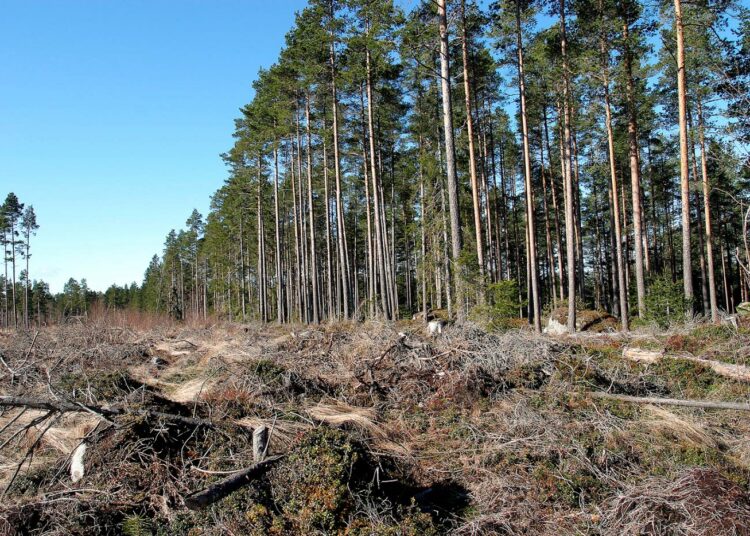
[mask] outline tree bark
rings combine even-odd
[[[474,139],[474,129],[472,111],[469,69],[468,38],[466,25],[465,0],[461,0],[462,40],[462,51],[463,77],[467,130],[469,157],[469,165],[473,207],[476,247],[480,278],[479,292],[480,302],[484,302],[484,280],[485,272],[484,249],[482,231],[481,208],[476,166]]]
[[[531,167],[527,119],[522,38],[521,29],[521,11],[520,0],[516,0],[516,27],[517,61],[523,147],[527,227],[529,277],[530,275],[530,293],[529,302],[534,308],[530,312],[533,316],[534,329],[537,333],[541,333],[541,302],[539,294],[538,265],[535,224],[535,214],[532,189]]]
[[[346,254],[346,240],[345,223],[342,200],[341,174],[340,163],[338,121],[338,101],[336,81],[336,66],[335,43],[333,29],[330,30],[330,42],[329,60],[331,72],[332,118],[335,189],[337,244],[338,255],[340,267],[338,276],[343,301],[342,306],[343,317],[348,319],[350,312],[349,300],[350,292],[350,274],[348,258]],[[330,1],[330,16],[332,20],[335,15],[335,8],[333,0]]]
[[[446,167],[449,211],[450,215],[451,245],[451,260],[457,308],[457,316],[461,321],[465,316],[461,275],[459,263],[462,247],[461,225],[460,221],[458,184],[455,163],[455,152],[450,81],[448,30],[446,0],[437,0],[440,43],[440,73]]]
[[[310,266],[310,275],[312,295],[312,322],[316,324],[320,322],[318,279],[317,254],[313,197],[312,172],[312,141],[310,111],[310,95],[307,91],[305,102],[305,111],[307,146],[307,192],[310,246],[309,254]]]
[[[614,142],[609,91],[609,71],[608,67],[609,55],[603,35],[600,41],[600,49],[602,57],[602,65],[606,129],[608,142],[608,157],[609,163],[612,210],[616,248],[616,267],[619,296],[619,313],[622,331],[629,331],[628,304],[627,288],[625,274],[625,264],[622,245],[622,228],[620,218],[620,211]]]
[[[284,285],[282,280],[281,263],[281,243],[279,223],[280,222],[279,211],[279,177],[278,154],[278,142],[274,146],[274,212],[275,224],[274,228],[275,236],[275,269],[277,310],[277,321],[280,325],[284,321],[283,302],[283,295]]]
[[[689,182],[688,146],[686,90],[686,74],[684,40],[684,32],[682,16],[682,5],[681,0],[674,0],[677,50],[677,71],[680,157],[682,244],[683,284],[685,298],[688,303],[687,314],[692,316],[694,294],[693,289],[691,248]]]
[[[568,280],[568,308],[567,327],[570,333],[575,333],[576,309],[576,256],[575,233],[575,215],[573,181],[571,171],[570,148],[570,99],[569,72],[567,53],[567,40],[565,22],[565,0],[560,0],[561,46],[563,65],[563,128],[564,132],[563,147],[563,166],[566,197],[565,202],[565,225]]]
[[[642,318],[645,312],[645,294],[644,257],[641,200],[641,181],[638,145],[637,114],[634,90],[633,69],[632,65],[633,59],[629,39],[629,22],[626,18],[623,24],[624,58],[626,81],[626,95],[628,114],[629,161],[630,167],[634,239],[634,248],[638,312],[638,316]]]
[[[707,168],[707,154],[705,144],[704,122],[702,102],[698,97],[697,104],[699,145],[700,149],[703,197],[705,224],[706,252],[708,271],[709,296],[710,302],[711,318],[714,323],[720,323],[717,300],[716,281],[714,267],[712,228],[710,198],[710,186]]]
[[[376,267],[375,278],[379,285],[380,301],[383,315],[390,320],[390,309],[388,305],[388,291],[386,269],[386,261],[385,232],[382,219],[379,178],[376,161],[376,154],[373,107],[372,76],[371,56],[369,48],[366,52],[366,84],[367,106],[367,118],[369,143],[370,173],[372,184],[372,189],[375,229],[375,263]]]

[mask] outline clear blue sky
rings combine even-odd
[[[103,290],[112,283],[140,282],[151,255],[160,251],[168,229],[182,227],[194,206],[206,215],[210,197],[227,175],[219,155],[232,145],[233,120],[252,96],[251,85],[259,67],[273,64],[303,0],[0,0],[0,196],[14,190],[22,202],[34,205],[41,226],[32,244],[31,276],[49,281],[52,291],[59,291],[68,277],[86,278],[93,289]]]

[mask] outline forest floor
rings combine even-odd
[[[102,321],[0,335],[0,452],[0,534],[259,534],[427,535],[432,534],[662,534],[697,535],[750,534],[750,412],[739,409],[707,409],[602,398],[596,393],[718,402],[749,402],[750,327],[695,325],[663,332],[581,334],[574,336],[537,336],[522,328],[492,335],[472,325],[450,325],[440,337],[429,338],[422,322],[343,324],[320,326],[162,325],[143,330]],[[253,431],[265,426],[270,435],[264,470],[227,496],[202,508],[189,504],[191,495],[253,465]],[[18,405],[10,397],[54,403],[49,406]],[[71,466],[79,471],[73,483]]]

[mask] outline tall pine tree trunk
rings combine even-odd
[[[338,106],[338,101],[336,81],[336,66],[335,43],[332,29],[330,35],[331,39],[329,55],[331,73],[333,149],[334,161],[337,244],[339,264],[339,283],[343,300],[342,307],[343,318],[348,318],[350,313],[349,299],[350,295],[350,272],[348,258],[346,251],[346,241],[345,222],[343,209],[339,145]],[[330,17],[334,18],[334,1],[330,1]]]
[[[711,318],[714,323],[719,323],[720,321],[718,310],[715,271],[714,266],[711,212],[710,197],[710,187],[707,168],[707,156],[705,143],[704,122],[702,102],[698,97],[697,104],[699,145],[700,147],[702,183],[705,225],[706,252],[708,271],[708,278]]]
[[[604,36],[600,40],[600,50],[602,58],[602,66],[606,130],[608,143],[608,156],[610,176],[610,199],[612,203],[611,209],[615,244],[615,264],[616,264],[619,312],[622,331],[629,331],[628,305],[627,286],[626,287],[624,259],[622,244],[622,228],[620,218],[620,207],[618,193],[618,183],[616,169],[616,163],[609,90],[609,55]]]
[[[680,153],[681,205],[682,243],[683,285],[685,298],[687,303],[687,314],[692,316],[694,294],[693,290],[692,269],[690,219],[689,167],[688,158],[687,108],[686,97],[686,74],[683,25],[681,0],[674,0],[677,50],[677,75]]]
[[[333,319],[336,315],[333,300],[333,279],[331,249],[331,234],[330,211],[328,164],[327,148],[325,138],[323,136],[323,164],[324,186],[325,227],[326,237],[326,305],[326,315],[329,319]]]
[[[638,144],[637,115],[633,74],[633,61],[629,38],[629,21],[625,20],[623,24],[624,58],[626,82],[626,95],[628,114],[629,161],[630,167],[634,237],[634,249],[637,293],[638,315],[642,318],[645,312],[645,295],[644,256],[641,199],[641,180]]]
[[[567,41],[565,21],[565,0],[560,0],[561,48],[563,68],[563,135],[563,164],[565,191],[565,225],[568,280],[568,304],[567,327],[569,332],[574,333],[576,328],[576,261],[574,193],[571,169],[571,162],[570,149],[571,145],[570,122],[570,78],[567,54]]]
[[[483,289],[485,272],[484,249],[482,231],[481,210],[474,142],[474,129],[472,111],[469,69],[468,38],[466,25],[465,0],[461,0],[462,44],[463,76],[469,158],[469,165],[473,207],[476,248],[480,276],[482,280],[479,287],[480,301],[483,301],[484,293]]]
[[[440,72],[443,118],[449,213],[450,213],[451,253],[454,285],[456,294],[457,314],[459,319],[463,319],[465,316],[460,268],[459,263],[462,247],[461,227],[460,221],[458,184],[455,165],[455,152],[450,81],[448,29],[446,6],[446,0],[437,0],[440,41]]]
[[[309,250],[310,271],[312,311],[312,322],[316,324],[320,322],[318,279],[317,254],[313,197],[312,172],[312,141],[310,111],[310,95],[307,91],[305,101],[305,111],[307,146],[307,193],[309,228],[309,237],[310,241]]]
[[[369,50],[366,50],[366,82],[367,114],[370,166],[370,174],[372,189],[375,230],[375,254],[376,280],[379,284],[379,292],[381,309],[386,318],[390,318],[390,310],[388,302],[388,287],[386,269],[385,231],[383,227],[381,193],[376,157],[373,104],[371,55]]]
[[[541,333],[541,302],[539,294],[537,246],[536,245],[535,216],[532,187],[531,168],[528,129],[527,120],[522,39],[521,32],[521,12],[520,1],[516,0],[516,6],[517,62],[522,133],[526,206],[528,248],[528,259],[530,283],[530,291],[529,304],[534,308],[530,313],[533,317],[534,328],[537,333]]]
[[[275,269],[277,312],[277,321],[280,325],[284,321],[283,306],[283,294],[284,287],[281,270],[281,249],[279,203],[279,177],[278,154],[278,144],[274,144],[274,212],[275,254]]]

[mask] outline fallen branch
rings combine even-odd
[[[226,478],[202,490],[198,491],[186,496],[184,500],[186,507],[193,510],[199,509],[210,505],[225,497],[235,491],[248,484],[254,479],[262,475],[266,472],[277,462],[283,458],[283,454],[270,457]]]
[[[131,415],[157,418],[185,424],[197,427],[217,428],[219,426],[211,421],[152,410],[116,408],[112,408],[59,401],[45,400],[6,396],[0,396],[0,406],[13,407],[20,407],[52,411],[63,413],[80,412],[89,412],[103,419],[126,415]]]
[[[697,400],[692,400],[651,397],[640,397],[602,392],[588,392],[593,398],[613,400],[642,404],[669,405],[707,409],[721,409],[745,411],[750,411],[750,404],[745,403]]]

